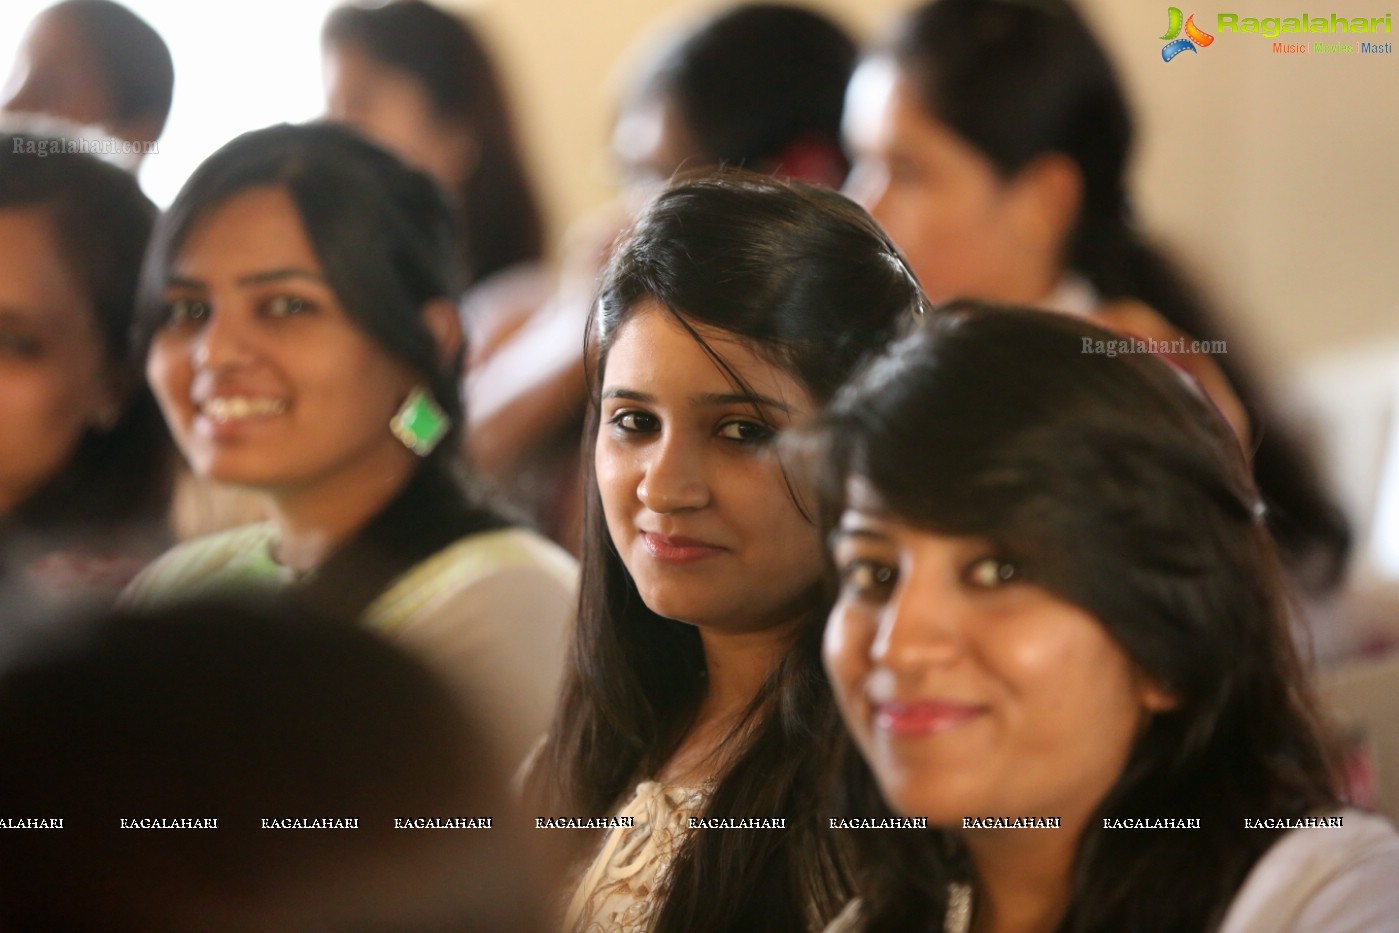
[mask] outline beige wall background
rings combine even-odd
[[[1169,4],[1135,0],[1079,0],[1117,63],[1137,111],[1139,141],[1134,177],[1139,216],[1182,260],[1241,333],[1232,352],[1246,352],[1279,379],[1312,359],[1355,344],[1399,343],[1399,302],[1395,302],[1396,250],[1399,245],[1399,115],[1399,55],[1276,56],[1268,39],[1223,33],[1212,46],[1165,64],[1159,55]],[[452,5],[476,19],[493,42],[507,77],[556,233],[610,197],[613,189],[607,139],[616,92],[636,45],[662,24],[720,5],[686,0],[452,0]],[[1219,6],[1181,6],[1207,31],[1214,31],[1215,14],[1381,16],[1395,9],[1381,0],[1244,0]],[[895,0],[822,0],[818,4],[862,38],[874,36],[906,3]]]

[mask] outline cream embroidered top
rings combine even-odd
[[[608,830],[600,849],[580,881],[567,908],[564,930],[570,933],[648,933],[659,905],[659,893],[670,865],[688,834],[688,818],[700,816],[708,793],[708,788],[666,785],[648,780],[637,786],[631,799],[613,816],[633,818],[633,825]]]

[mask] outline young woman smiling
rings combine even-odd
[[[822,928],[849,891],[835,839],[818,825],[816,778],[838,726],[818,657],[821,621],[828,606],[821,538],[773,447],[776,435],[829,400],[842,379],[922,308],[922,296],[898,253],[863,212],[834,192],[735,173],[677,183],[653,202],[618,249],[603,281],[591,331],[596,347],[588,437],[592,445],[579,623],[561,705],[534,776],[550,813],[582,817],[631,816],[635,824],[576,837],[580,873],[566,922],[572,931],[794,931]],[[689,829],[689,818],[786,820],[786,829]]]
[[[573,593],[573,562],[538,535],[511,527],[465,491],[457,455],[463,410],[459,388],[464,347],[455,305],[461,287],[450,212],[430,180],[344,128],[312,125],[275,127],[238,137],[194,173],[157,229],[143,282],[142,337],[148,375],[172,431],[195,474],[264,494],[272,520],[192,542],[166,555],[132,586],[136,602],[251,585],[275,586],[405,641],[488,703],[510,753],[521,756],[542,729],[553,700]]]
[[[1385,820],[1340,807],[1312,700],[1288,632],[1285,589],[1263,508],[1231,430],[1192,385],[1154,356],[1085,356],[1081,340],[1105,338],[1103,329],[1066,315],[970,305],[955,309],[878,361],[830,406],[810,440],[842,590],[827,627],[823,654],[853,742],[842,762],[847,815],[923,817],[933,829],[857,833],[861,898],[831,931],[994,933],[1370,931],[1386,928],[1398,911],[1399,836]],[[968,817],[1054,821],[1038,828],[968,825]],[[1325,828],[1287,829],[1320,818]]]

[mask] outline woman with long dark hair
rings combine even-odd
[[[403,640],[487,701],[509,751],[520,757],[545,726],[553,700],[573,596],[573,562],[552,544],[503,520],[467,490],[460,460],[462,340],[456,302],[461,290],[451,212],[430,180],[347,129],[329,125],[280,126],[244,134],[220,149],[196,170],[157,227],[143,277],[138,339],[147,373],[173,434],[196,475],[260,493],[272,519],[186,543],[165,556],[134,583],[130,597],[140,603],[188,593],[258,585],[280,589]]]
[[[1169,261],[1140,234],[1131,208],[1126,176],[1134,133],[1126,97],[1102,47],[1068,0],[934,0],[901,18],[890,39],[859,66],[847,97],[845,125],[856,163],[846,189],[872,212],[908,256],[924,288],[935,302],[960,296],[1005,301],[1091,315],[1107,326],[1163,341],[1178,335],[1228,346],[1226,354],[1188,353],[1178,357],[1255,447],[1252,463],[1290,574],[1311,594],[1322,594],[1341,581],[1350,545],[1348,523],[1323,487],[1307,451],[1279,419],[1215,314],[1203,303]]]
[[[327,110],[329,117],[348,123],[443,185],[455,210],[463,238],[468,285],[540,262],[544,252],[544,227],[538,200],[531,184],[501,80],[483,41],[466,21],[422,0],[396,0],[372,6],[346,5],[332,11],[323,26],[322,39],[327,65]]]
[[[0,134],[0,452],[0,578],[29,597],[112,596],[169,543],[165,524],[174,454],[154,401],[127,355],[128,332],[133,320],[141,258],[157,212],[130,174],[86,154],[63,151],[62,141]],[[11,591],[0,602],[11,606],[21,596]]]
[[[1193,386],[1155,356],[1086,354],[1083,347],[1114,335],[1072,316],[974,305],[955,307],[872,365],[829,408],[806,438],[842,589],[825,633],[824,659],[853,742],[837,755],[843,818],[922,818],[926,827],[855,832],[860,897],[833,931],[1058,931],[1366,931],[1386,928],[1398,911],[1399,836],[1385,820],[1340,806],[1323,731],[1287,627],[1287,593],[1259,494],[1231,430]]]
[[[580,870],[566,925],[574,931],[796,931],[822,928],[849,892],[843,861],[816,817],[822,761],[839,728],[819,661],[820,626],[828,605],[820,536],[773,446],[775,435],[828,400],[844,377],[922,309],[922,296],[897,251],[864,213],[835,192],[741,173],[676,183],[649,206],[617,250],[604,278],[590,330],[597,354],[590,373],[589,468],[580,616],[561,704],[532,780],[550,814],[582,818],[626,817],[634,823],[573,836]],[[691,818],[735,821],[729,828],[691,829]]]

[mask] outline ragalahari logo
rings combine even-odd
[[[1169,20],[1169,27],[1166,33],[1159,38],[1168,42],[1161,50],[1163,61],[1169,62],[1184,51],[1197,52],[1196,48],[1210,45],[1215,40],[1213,36],[1202,31],[1194,23],[1192,14],[1182,22],[1182,10],[1171,6],[1168,10]],[[1183,25],[1185,37],[1179,38]]]

